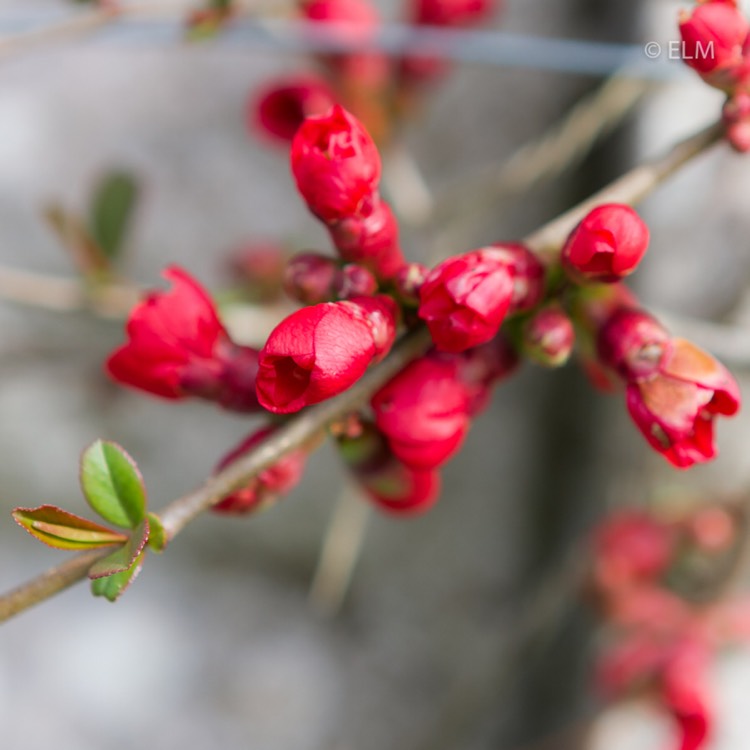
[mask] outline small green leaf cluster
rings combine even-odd
[[[115,602],[140,571],[147,547],[160,552],[168,542],[158,515],[147,511],[147,496],[142,476],[135,462],[127,452],[114,442],[98,440],[84,451],[81,460],[80,483],[85,498],[92,509],[103,519],[119,528],[115,530],[52,505],[44,505],[34,508],[15,508],[12,514],[16,522],[37,539],[54,548],[66,550],[85,550],[98,548],[115,547],[113,551],[95,561],[88,572],[94,594]]]

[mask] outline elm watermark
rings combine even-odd
[[[654,41],[650,41],[645,44],[643,50],[646,57],[653,60],[664,58],[671,60],[685,61],[710,59],[714,59],[714,41],[702,42],[698,41],[689,46],[683,41],[677,40],[673,40],[664,44]]]

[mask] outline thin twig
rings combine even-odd
[[[71,37],[76,37],[94,31],[111,22],[121,14],[121,9],[107,6],[83,12],[72,13],[62,20],[38,29],[0,39],[0,58],[4,55],[11,55],[38,45],[54,42]]]
[[[7,620],[35,604],[51,597],[83,579],[95,561],[111,552],[111,547],[84,552],[63,562],[49,569],[40,575],[10,591],[0,598],[0,622]]]
[[[361,550],[370,513],[370,505],[363,499],[361,491],[348,483],[340,495],[326,533],[309,593],[309,599],[314,608],[321,614],[327,617],[333,617],[339,612],[349,586]]]
[[[142,290],[133,285],[118,283],[105,283],[88,286],[82,279],[59,277],[0,266],[0,299],[20,304],[56,311],[65,312],[90,311],[107,318],[121,318],[125,316],[141,295]]]
[[[348,391],[333,399],[308,409],[282,426],[256,449],[208,480],[202,487],[170,503],[160,514],[168,539],[172,539],[188,524],[222,498],[277,461],[288,452],[311,441],[334,420],[359,407],[379,388],[411,361],[429,349],[430,339],[426,329],[420,328],[403,337],[386,360],[371,370]],[[636,168],[588,200],[549,223],[527,238],[526,242],[536,251],[550,254],[561,246],[566,236],[590,207],[606,200],[632,203],[644,197],[681,166],[716,142],[721,134],[720,125],[715,125],[680,143],[658,160]],[[68,561],[0,598],[0,622],[83,579],[92,561],[88,552]],[[55,579],[55,586],[39,584],[39,580]],[[55,571],[61,569],[66,572],[64,579],[57,579]]]

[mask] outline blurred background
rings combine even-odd
[[[137,582],[114,607],[78,586],[6,623],[0,632],[0,721],[7,750],[123,750],[139,743],[157,750],[198,747],[280,750],[462,750],[542,748],[647,749],[669,746],[670,722],[643,702],[604,710],[590,689],[594,616],[565,582],[570,561],[584,559],[588,532],[609,508],[663,502],[688,507],[707,498],[750,491],[747,416],[719,425],[719,460],[679,474],[648,449],[627,418],[622,398],[595,393],[575,366],[551,373],[527,366],[498,393],[444,473],[443,498],[426,516],[402,521],[371,512],[347,597],[332,617],[310,602],[310,590],[324,538],[346,477],[329,446],[315,455],[299,488],[268,512],[241,520],[204,516],[185,530],[162,557],[150,556]],[[141,193],[122,271],[139,284],[158,287],[163,266],[178,262],[213,289],[226,283],[226,254],[255,239],[281,240],[294,249],[328,249],[328,239],[296,194],[284,150],[248,131],[246,110],[251,93],[273,76],[310,67],[309,57],[237,37],[187,44],[178,23],[191,4],[170,3],[173,28],[144,25],[119,34],[106,29],[10,51],[0,44],[0,267],[73,277],[76,270],[42,214],[51,204],[82,212],[100,175],[117,168],[135,174]],[[402,142],[442,210],[428,217],[413,211],[397,170],[386,171],[409,259],[418,260],[522,236],[630,167],[717,119],[723,98],[674,62],[636,60],[640,74],[616,91],[609,131],[569,165],[517,191],[493,179],[521,147],[541,137],[613,72],[536,69],[532,50],[523,66],[490,61],[456,65],[402,132]],[[79,311],[52,311],[0,300],[0,586],[6,590],[61,560],[61,554],[34,542],[11,521],[10,508],[51,503],[85,514],[77,477],[80,451],[98,436],[117,441],[138,460],[155,509],[203,482],[219,458],[257,424],[201,403],[170,404],[118,388],[103,377],[102,361],[123,339],[122,322]],[[733,324],[741,342],[750,336],[750,167],[723,146],[689,165],[641,206],[652,232],[651,250],[634,282],[646,303],[666,313],[673,329],[712,349],[711,330],[695,329],[692,318]],[[678,3],[668,1],[508,0],[492,27],[512,34],[634,45],[675,40]],[[750,651],[739,649],[720,662],[716,674],[720,720],[715,748],[750,748],[745,718],[750,707]],[[86,12],[86,7],[57,0],[1,0],[0,24],[50,22],[63,13]],[[720,342],[716,351],[741,379],[749,363],[747,350]],[[264,339],[274,314],[250,314],[250,338]],[[398,19],[400,2],[379,0],[384,18]],[[560,69],[575,67],[571,52],[558,57]],[[264,3],[264,11],[279,13],[279,1]]]

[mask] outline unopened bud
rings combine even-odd
[[[338,265],[334,259],[314,253],[301,253],[291,258],[286,267],[284,278],[284,289],[289,296],[305,304],[310,305],[334,300],[335,296],[334,286],[338,271]]]
[[[659,322],[645,312],[635,309],[621,309],[614,313],[601,330],[597,342],[598,355],[602,363],[614,370],[629,381],[647,378],[657,373],[660,365],[670,346],[670,338],[668,333]]]
[[[557,305],[551,305],[541,309],[530,317],[525,323],[523,329],[523,351],[533,362],[546,367],[558,367],[566,363],[571,354],[575,338],[574,328],[569,316]]]

